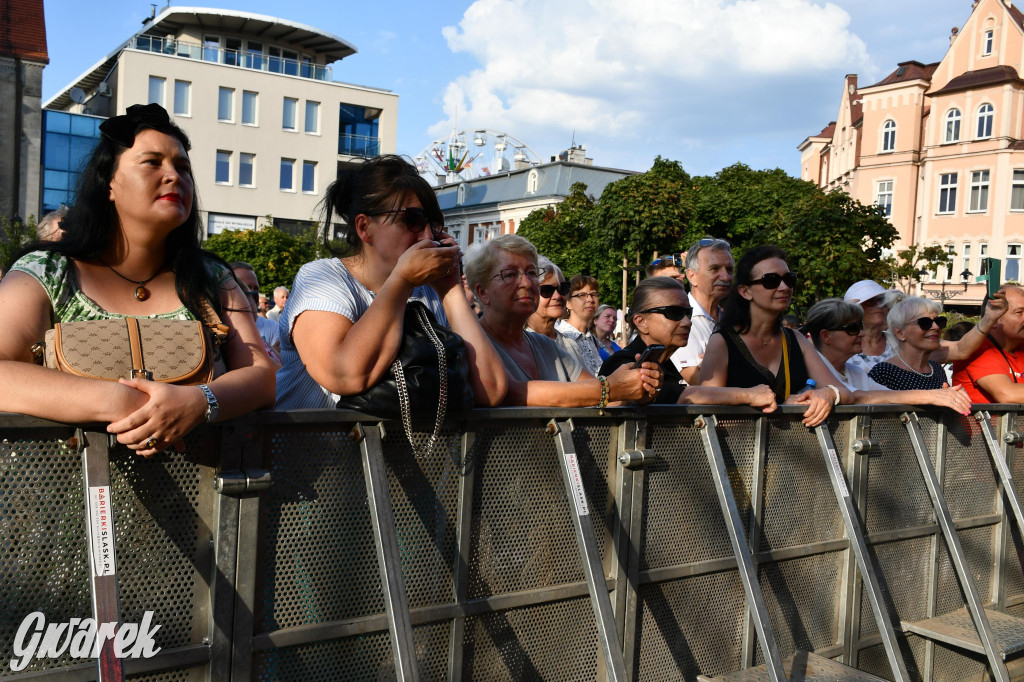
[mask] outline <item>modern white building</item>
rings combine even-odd
[[[218,9],[168,6],[143,24],[142,28],[43,104],[45,109],[104,118],[124,113],[131,104],[156,102],[164,106],[192,140],[191,159],[207,229],[211,234],[227,229],[256,228],[269,215],[280,228],[292,231],[317,218],[315,205],[343,166],[395,150],[398,95],[385,90],[333,81],[337,62],[356,53],[354,45],[321,29],[258,14]],[[44,176],[72,190],[75,168],[46,170],[51,155],[44,150]],[[43,196],[60,196],[54,186]]]

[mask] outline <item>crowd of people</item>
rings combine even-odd
[[[463,392],[474,405],[578,407],[657,403],[748,405],[769,413],[782,404],[802,405],[805,425],[819,425],[841,403],[899,403],[944,406],[966,415],[974,402],[1024,402],[1024,360],[1015,355],[1024,338],[1024,290],[1008,286],[985,304],[979,324],[943,340],[946,319],[936,302],[887,290],[871,280],[854,283],[843,296],[815,303],[799,327],[788,310],[799,280],[781,248],[769,244],[749,250],[736,263],[727,240],[701,238],[684,253],[654,260],[623,314],[602,301],[599,280],[584,274],[569,276],[524,238],[513,234],[474,244],[465,253],[448,233],[433,190],[406,159],[387,154],[344,171],[325,193],[323,224],[344,223],[345,253],[303,265],[291,286],[274,289],[271,308],[249,263],[226,263],[201,248],[202,231],[185,135],[158,105],[145,105],[107,121],[69,211],[41,224],[39,238],[0,280],[0,305],[7,311],[9,331],[0,340],[0,409],[70,422],[104,422],[121,443],[147,457],[178,443],[184,434],[205,420],[224,419],[257,409],[327,408],[364,396],[370,409],[406,406],[410,392],[438,391],[438,421]],[[55,322],[137,317],[203,320],[211,307],[227,329],[220,372],[206,385],[180,387],[138,378],[103,382],[34,365],[30,349]],[[429,350],[422,358],[411,352],[418,342]]]

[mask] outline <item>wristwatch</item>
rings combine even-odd
[[[219,416],[220,409],[218,401],[215,395],[209,387],[205,384],[201,384],[197,386],[203,391],[207,402],[206,421],[207,423],[215,421]]]

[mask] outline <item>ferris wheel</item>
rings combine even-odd
[[[539,156],[525,143],[508,133],[482,129],[474,131],[454,131],[446,138],[438,138],[432,142],[413,159],[420,173],[433,183],[446,184],[533,166],[541,163]]]

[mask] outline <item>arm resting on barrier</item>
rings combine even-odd
[[[739,388],[708,386],[690,386],[685,389],[678,400],[678,404],[713,405],[748,405],[752,407],[759,408],[766,413],[774,412],[777,408],[777,404],[774,393],[767,385],[762,384],[751,388]]]
[[[527,382],[509,381],[509,389],[504,401],[505,406],[541,406],[584,407],[597,406],[601,400],[602,390],[600,381],[584,370],[575,382],[545,381],[536,380]],[[660,384],[660,369],[656,363],[646,362],[636,371],[625,364],[607,377],[608,405],[631,403],[646,403],[653,399]]]
[[[947,407],[965,415],[970,415],[971,400],[962,386],[951,387],[947,386],[941,389],[929,390],[889,390],[855,391],[853,395],[855,404],[895,404],[918,405],[933,405]]]

